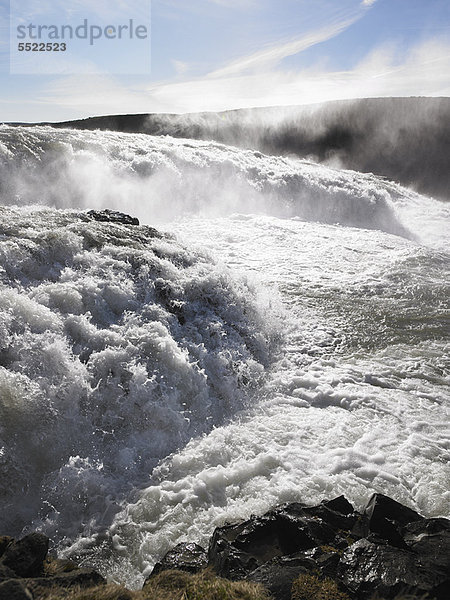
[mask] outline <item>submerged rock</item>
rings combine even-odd
[[[108,209],[104,209],[102,210],[90,210],[86,213],[91,219],[102,222],[120,223],[121,224],[138,226],[140,224],[138,219],[136,218],[121,212]]]

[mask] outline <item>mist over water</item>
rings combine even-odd
[[[123,133],[1,126],[0,131],[0,415],[1,531],[15,535],[36,527],[52,537],[60,553],[94,565],[111,577],[137,587],[161,555],[180,540],[206,542],[214,527],[288,501],[316,502],[342,493],[359,508],[375,490],[383,492],[431,517],[450,514],[450,435],[447,416],[450,387],[448,307],[450,273],[448,247],[450,206],[374,175],[328,167],[297,158],[273,156],[208,141]],[[114,209],[139,217],[141,226],[99,221],[91,209]]]
[[[98,129],[209,140],[261,151],[267,154],[307,158],[325,165],[378,174],[444,201],[449,201],[450,172],[448,166],[448,157],[450,153],[450,98],[415,97],[395,98],[360,99],[329,102],[314,105],[243,109],[221,112],[194,113],[185,115],[161,114],[117,115],[94,117],[78,121],[51,124],[55,127],[72,127],[82,129]]]
[[[20,129],[3,127],[1,134],[1,191],[5,203],[20,204],[38,203],[59,208],[125,208],[145,222],[159,223],[192,214],[215,216],[237,212],[270,214],[280,217],[298,217],[303,219],[375,229],[411,238],[417,235],[401,222],[399,215],[406,201],[408,213],[406,220],[414,218],[413,205],[434,202],[372,175],[340,171],[297,159],[266,156],[254,151],[244,151],[212,142],[190,141],[127,134],[68,131],[54,131],[49,128]],[[444,227],[441,222],[436,222],[436,228]]]

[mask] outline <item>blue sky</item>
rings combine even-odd
[[[9,51],[10,35],[9,2],[0,0],[0,121],[31,121],[71,119],[99,114],[142,112],[186,112],[256,106],[302,104],[343,98],[405,95],[450,96],[450,0],[153,0],[149,9],[150,0],[65,0],[65,12],[58,21],[77,24],[83,16],[91,23],[127,22],[130,17],[148,26],[152,42],[138,45],[122,40],[114,44],[103,40],[90,47],[86,42],[72,42],[71,53],[64,56],[65,64],[55,73],[48,73],[56,56],[35,54],[30,74],[11,74]],[[17,7],[28,6],[22,22],[35,22],[61,10],[61,3],[54,0],[11,0],[14,15]],[[12,68],[17,72],[30,57],[22,54]]]

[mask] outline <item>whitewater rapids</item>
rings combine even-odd
[[[77,557],[115,579],[137,587],[161,555],[180,540],[205,543],[215,527],[287,501],[315,502],[342,494],[360,508],[373,491],[383,492],[429,516],[450,516],[450,437],[448,409],[450,395],[448,206],[370,174],[336,170],[293,158],[272,157],[215,143],[140,135],[0,126],[0,357],[0,452],[2,532],[14,534],[36,527],[53,538],[60,553]],[[99,221],[85,210],[111,208],[139,217],[143,226]]]

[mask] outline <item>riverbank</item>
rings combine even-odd
[[[18,541],[6,536],[0,538],[0,600],[56,600],[67,598],[74,600],[233,600],[368,600],[376,597],[388,600],[401,597],[446,600],[450,582],[450,520],[441,518],[428,519],[384,495],[374,494],[362,512],[357,512],[343,496],[313,507],[298,503],[287,504],[245,521],[225,525],[215,530],[207,550],[194,543],[179,544],[158,563],[140,591],[130,591],[119,585],[109,584],[97,571],[85,567],[81,568],[71,561],[48,556],[49,538],[39,533],[33,533]]]

